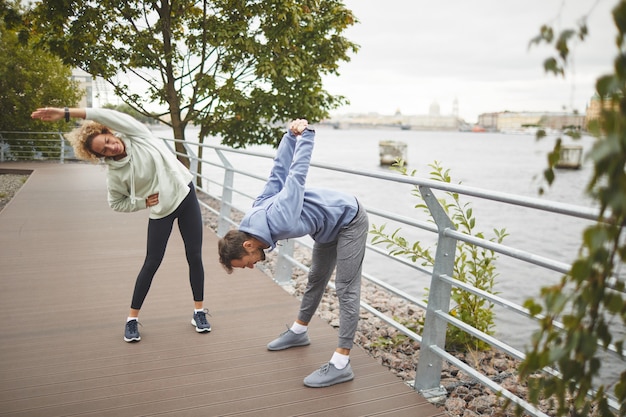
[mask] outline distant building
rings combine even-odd
[[[493,131],[497,130],[497,126],[498,118],[499,113],[495,113],[484,113],[479,115],[477,124],[483,128],[487,131]]]
[[[93,107],[93,79],[91,75],[77,68],[72,71],[71,79],[74,81],[78,81],[80,87],[84,92],[82,97],[80,101],[76,106],[83,108]]]
[[[564,129],[585,130],[587,125],[585,115],[570,113],[548,113],[541,119],[540,126],[550,129],[562,130]]]
[[[504,111],[506,112],[486,113],[479,115],[478,121],[478,125],[489,131],[496,131],[510,133],[518,133],[531,130],[541,129],[562,130],[566,128],[573,128],[577,130],[586,129],[585,116],[573,113],[557,112],[516,112]]]
[[[585,125],[588,126],[590,122],[599,118],[601,113],[602,109],[611,109],[612,106],[616,108],[618,104],[613,104],[612,100],[606,100],[603,102],[600,97],[596,92],[592,97],[586,111]]]
[[[534,127],[538,127],[544,113],[518,112],[510,112],[506,111],[498,114],[496,129],[501,132],[515,132],[525,128]]]
[[[441,115],[440,105],[435,101],[431,103],[428,114],[420,115],[403,115],[399,109],[392,115],[382,115],[377,113],[355,114],[336,116],[324,122],[339,129],[353,127],[397,127],[406,130],[446,130],[450,131],[459,130],[462,121],[458,117],[458,100],[455,99],[453,106],[453,114],[449,115]]]
[[[402,128],[409,130],[459,130],[459,120],[456,116],[428,115],[416,115],[414,116],[405,116],[402,121]]]
[[[428,115],[419,115],[405,116],[402,121],[402,128],[409,130],[458,130],[460,122],[458,118],[454,114],[448,115],[441,115],[440,105],[435,101],[433,101],[430,106]],[[455,101],[453,110],[458,111],[458,102]]]

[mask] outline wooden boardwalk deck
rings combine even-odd
[[[122,214],[113,212],[106,203],[105,168],[86,164],[3,163],[0,168],[34,170],[30,178],[0,216],[0,416],[258,416],[445,416],[444,412],[431,405],[357,346],[351,354],[355,380],[324,389],[305,388],[301,379],[328,360],[336,344],[336,330],[316,317],[310,325],[311,346],[270,353],[265,346],[294,319],[299,302],[258,270],[236,271],[232,276],[225,273],[216,260],[217,237],[209,228],[205,229],[204,257],[206,274],[205,305],[210,309],[213,332],[199,335],[190,323],[193,308],[182,241],[175,228],[163,263],[156,276],[140,317],[142,342],[133,344],[123,342],[123,328],[135,279],[145,252],[147,213]]]

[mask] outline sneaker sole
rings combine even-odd
[[[124,341],[130,343],[135,342],[139,342],[141,339],[141,337],[132,338],[128,338],[124,337]]]
[[[203,328],[198,328],[194,319],[192,319],[191,322],[192,325],[196,327],[196,332],[201,333],[209,332],[211,331],[211,327],[202,329]]]
[[[322,388],[331,386],[346,382],[352,381],[354,378],[354,374],[350,377],[344,378],[339,380],[335,382],[329,383],[319,384],[315,384],[304,382],[304,385],[311,388]]]
[[[278,351],[288,349],[293,347],[297,347],[306,346],[310,345],[310,341],[309,341],[305,343],[286,345],[287,346],[273,347],[268,346],[267,349],[270,351]]]

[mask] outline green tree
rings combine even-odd
[[[343,97],[331,95],[322,88],[322,74],[337,74],[339,61],[349,61],[348,53],[356,51],[358,47],[342,36],[344,30],[356,22],[352,14],[339,0],[272,0],[268,1],[238,0],[165,0],[155,1],[131,0],[123,2],[108,0],[43,0],[34,9],[36,26],[50,51],[60,56],[66,64],[76,66],[95,76],[102,76],[124,101],[143,114],[151,115],[150,106],[155,104],[167,109],[153,115],[172,128],[174,138],[184,140],[186,126],[190,123],[200,127],[200,141],[211,135],[220,136],[223,144],[239,147],[259,143],[275,144],[280,137],[284,122],[295,117],[305,117],[314,122],[328,116],[328,111],[346,102]],[[184,153],[183,145],[177,142],[177,150]]]
[[[47,52],[36,49],[24,34],[24,28],[19,3],[0,1],[0,75],[0,131],[22,131],[41,130],[48,131],[63,128],[61,123],[54,127],[49,124],[33,121],[30,117],[31,112],[36,108],[44,105],[61,106],[77,104],[81,94],[79,87],[70,79],[71,71],[68,67],[64,66],[60,59]]]
[[[154,124],[158,122],[154,117],[145,115],[139,112],[126,103],[117,105],[109,104],[105,104],[101,107],[116,110],[120,112],[126,113],[130,115],[134,118],[143,123],[150,124]]]
[[[525,304],[532,313],[540,317],[540,328],[533,338],[532,346],[520,368],[520,378],[529,380],[529,401],[537,404],[541,398],[549,398],[554,404],[558,416],[616,416],[606,397],[611,393],[617,401],[617,415],[626,416],[626,370],[622,370],[617,381],[600,380],[599,373],[603,363],[601,354],[613,347],[624,360],[624,329],[626,325],[626,301],[624,295],[625,284],[620,272],[626,258],[626,242],[624,234],[626,217],[626,0],[619,0],[613,11],[613,18],[618,31],[616,39],[617,55],[614,61],[614,72],[599,78],[596,83],[596,90],[602,101],[602,111],[599,119],[590,124],[589,129],[597,139],[588,157],[593,164],[593,173],[586,190],[601,209],[597,222],[584,230],[579,256],[568,273],[559,284],[541,289],[540,301],[528,300]],[[546,71],[561,76],[567,72],[570,44],[575,40],[584,40],[589,30],[583,18],[575,29],[562,30],[556,37],[552,26],[543,26],[532,44],[546,43],[555,47],[558,56],[548,58],[543,65]],[[544,176],[550,185],[556,176],[553,169],[557,161],[561,141],[557,140]],[[556,368],[561,375],[541,372],[546,367]],[[557,323],[562,322],[562,330]]]

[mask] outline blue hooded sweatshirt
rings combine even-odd
[[[315,132],[307,128],[298,138],[290,132],[286,133],[279,144],[272,171],[263,191],[256,199],[251,210],[247,212],[240,224],[239,230],[251,234],[268,245],[271,250],[275,248],[277,241],[310,235],[313,240],[320,243],[334,242],[342,228],[348,225],[357,214],[358,204],[355,197],[344,193],[328,189],[316,188],[305,188],[306,181],[314,143]]]

